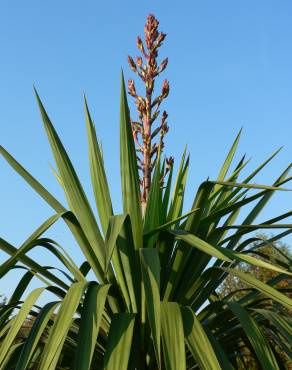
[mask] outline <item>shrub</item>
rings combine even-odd
[[[133,79],[128,82],[129,93],[135,98],[139,120],[135,123],[130,117],[123,75],[121,81],[120,124],[120,149],[123,214],[114,214],[101,149],[86,101],[85,109],[91,179],[101,228],[67,153],[37,93],[37,99],[44,125],[57,165],[56,176],[66,196],[68,207],[64,206],[51,194],[1,146],[0,153],[14,169],[56,212],[40,226],[18,249],[0,238],[0,248],[11,256],[0,267],[1,276],[5,276],[19,262],[26,271],[6,305],[0,310],[0,369],[107,369],[111,370],[142,369],[163,369],[180,370],[189,369],[228,370],[240,367],[248,353],[252,353],[256,366],[266,370],[280,369],[282,361],[277,348],[289,356],[289,340],[291,336],[289,321],[281,307],[291,308],[291,299],[277,288],[279,281],[291,275],[289,263],[278,264],[253,257],[249,248],[254,242],[253,232],[262,229],[285,229],[272,239],[276,240],[291,232],[291,224],[280,223],[291,216],[291,212],[278,215],[259,224],[255,222],[275,191],[284,190],[282,186],[291,179],[288,175],[291,165],[269,186],[250,183],[252,179],[275,157],[277,151],[245,178],[240,180],[242,170],[248,164],[244,157],[233,167],[233,158],[240,138],[238,134],[221,168],[217,179],[202,182],[195,195],[190,211],[183,214],[184,195],[190,158],[184,153],[173,185],[173,158],[163,158],[164,137],[168,130],[166,111],[161,116],[161,123],[154,129],[154,122],[159,115],[159,107],[170,91],[168,81],[163,83],[162,90],[157,98],[153,98],[155,77],[166,69],[167,59],[157,65],[158,50],[166,36],[159,32],[157,19],[151,15],[147,18],[145,30],[146,44],[138,37],[138,45],[146,64],[139,56],[136,63],[129,57],[130,66],[142,79],[146,87],[145,98],[138,96]],[[67,226],[84,254],[85,262],[79,267],[57,242],[43,235],[60,218]],[[60,260],[64,268],[62,277],[53,270],[34,261],[27,255],[31,248],[46,248]],[[237,300],[218,296],[217,289],[228,275],[235,276],[250,288]],[[277,276],[264,283],[248,273],[236,268],[241,262],[277,272]],[[55,294],[56,299],[39,307],[36,302],[46,289]],[[35,276],[43,283],[23,300],[23,293]],[[242,223],[235,224],[240,212],[246,206],[251,206]],[[29,317],[32,324],[21,338],[17,336]],[[87,274],[92,270],[95,280],[87,280]]]

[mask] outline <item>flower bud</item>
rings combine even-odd
[[[135,97],[137,96],[135,88],[134,80],[133,79],[129,79],[128,82],[128,92],[131,96]]]
[[[144,48],[143,43],[140,37],[138,35],[137,40],[137,45],[138,49],[142,51],[143,52],[144,52]]]
[[[150,14],[147,18],[144,30],[145,36],[145,41],[148,49],[150,50],[153,48],[154,44],[157,39],[159,35],[158,31],[157,31],[159,23],[158,21],[153,14]]]
[[[166,79],[163,81],[162,90],[162,94],[161,92],[162,98],[166,98],[168,96],[169,92],[169,83]]]
[[[162,122],[163,124],[166,120],[168,116],[167,112],[165,111],[163,111],[162,116]]]
[[[174,163],[174,158],[175,157],[171,156],[167,158],[166,157],[166,162],[168,170],[169,168],[170,170],[173,165]]]
[[[161,32],[158,36],[157,39],[157,47],[160,47],[162,43],[166,37],[166,34]]]
[[[132,71],[136,73],[137,71],[137,67],[131,56],[128,56],[128,61],[129,65],[132,70]]]
[[[158,72],[159,74],[164,71],[168,64],[168,58],[165,58],[160,65],[159,68]]]
[[[141,68],[142,68],[143,62],[141,57],[137,56],[136,61],[137,61],[137,65]]]

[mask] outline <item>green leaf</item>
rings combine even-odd
[[[63,215],[62,217],[71,231],[91,266],[91,267],[96,275],[101,280],[103,279],[103,275],[100,273],[99,264],[95,252],[91,246],[78,221],[75,216],[72,212],[67,212],[66,208],[58,202],[58,200],[54,197],[27,171],[0,145],[0,152],[14,170],[36,191],[56,212]],[[28,257],[24,257],[23,260],[29,261],[30,265],[33,263],[28,259]],[[12,253],[6,252],[10,254]]]
[[[187,248],[183,241],[180,241],[175,251],[170,274],[165,294],[165,299],[173,296],[178,288],[181,292],[181,286],[185,286],[184,283],[181,285],[181,281],[182,277],[186,272],[187,268],[184,266],[190,266],[192,271],[190,272],[191,276],[194,276],[194,272],[192,260],[190,261],[188,260],[193,258],[191,249]],[[194,234],[196,233],[199,227],[202,216],[205,210],[206,203],[209,197],[214,185],[207,181],[205,181],[200,185],[193,202],[192,209],[199,209],[195,213],[190,215],[187,220],[186,224],[184,228],[186,231],[190,231]],[[196,262],[198,259],[196,257]]]
[[[127,313],[114,314],[111,324],[108,339],[106,351],[104,359],[104,370],[128,370],[128,366],[130,351],[132,345],[132,341],[133,331],[134,327],[135,315]]]
[[[142,274],[145,292],[146,307],[150,325],[155,351],[157,361],[159,370],[161,368],[160,357],[160,265],[158,252],[156,249],[148,248],[140,248],[140,254]]]
[[[74,370],[86,370],[90,369],[92,358],[97,340],[97,337],[103,312],[104,310],[105,302],[108,293],[109,285],[100,286],[95,283],[90,283],[85,296],[85,297],[81,314],[81,325],[79,331],[77,349]]]
[[[103,230],[104,234],[106,233],[110,216],[112,216],[113,212],[109,189],[105,171],[104,166],[101,149],[99,144],[97,140],[95,127],[92,121],[88,107],[87,102],[85,97],[85,106],[86,122],[88,137],[88,142],[89,160],[91,177],[94,194],[97,208],[100,220]]]
[[[162,194],[161,181],[162,175],[160,167],[160,154],[159,155],[155,167],[150,190],[149,197],[148,197],[144,220],[144,233],[152,230],[160,225],[161,219],[160,221],[161,212]],[[153,236],[147,239],[147,247],[152,247],[157,240],[157,236]]]
[[[36,231],[26,240],[12,257],[0,265],[0,278],[4,276],[4,275],[14,263],[18,260],[20,255],[26,253],[32,243],[50,227],[61,217],[57,214],[50,217],[43,223],[42,223],[40,227],[38,227]]]
[[[19,262],[20,261],[25,265],[32,269],[32,271],[34,271],[45,277],[61,287],[67,289],[68,287],[63,281],[53,274],[45,269],[44,267],[35,262],[30,258],[24,255],[22,257],[20,254],[19,258]],[[16,248],[6,241],[4,239],[0,238],[0,249],[4,251],[6,253],[12,256],[16,254],[18,250]]]
[[[291,344],[292,342],[292,332],[291,323],[287,322],[283,316],[283,315],[274,312],[270,310],[262,309],[254,309],[254,312],[255,311],[264,317],[272,323],[287,340],[287,342]]]
[[[42,334],[53,314],[55,310],[59,304],[58,302],[51,302],[46,304],[38,314],[34,322],[27,339],[22,350],[18,360],[17,365],[15,370],[27,370],[29,362],[32,356]]]
[[[219,182],[224,180],[226,176],[231,164],[235,153],[238,146],[239,140],[241,135],[242,129],[241,129],[238,134],[229,152],[228,153],[226,158],[220,170],[217,180],[218,182],[214,188],[214,192],[216,192],[220,187]]]
[[[140,196],[140,189],[135,147],[133,138],[131,125],[124,81],[123,72],[121,78],[121,91],[120,114],[120,157],[121,177],[122,185],[123,205],[124,213],[129,214],[131,219],[135,246],[135,250],[142,247],[142,218]]]
[[[170,207],[167,218],[167,222],[180,216],[181,216],[182,211],[183,207],[184,196],[189,164],[189,155],[185,161],[186,154],[186,150],[185,148],[181,161],[173,193],[171,201]]]
[[[183,323],[181,315],[180,308],[178,304],[173,302],[161,302],[161,326],[162,336],[163,350],[166,370],[186,370],[186,359],[184,339],[184,332]]]
[[[140,264],[138,257],[136,257],[133,236],[131,221],[128,215],[111,216],[106,238],[107,254],[107,261],[109,262],[112,256],[112,264],[115,271],[115,276],[124,298],[128,309],[132,312],[137,312],[137,302],[139,302],[140,288],[139,282],[140,280],[140,270],[138,267]]]
[[[14,341],[18,333],[29,313],[32,307],[41,294],[45,288],[37,288],[31,292],[24,302],[13,323],[13,325],[3,341],[0,345],[0,369],[2,369],[5,360],[8,352]]]
[[[198,249],[211,256],[227,262],[231,262],[233,260],[237,260],[241,261],[260,267],[287,274],[292,276],[292,273],[277,266],[271,264],[262,260],[242,253],[238,253],[228,249],[220,247],[215,247],[194,235],[186,232],[182,230],[172,230],[169,232],[176,236],[176,238],[184,241],[189,245]]]
[[[163,197],[161,210],[162,218],[162,222],[164,222],[165,223],[167,219],[167,216],[169,205],[170,194],[172,181],[173,171],[173,166],[172,166],[169,172],[167,181]]]
[[[245,309],[240,306],[240,304],[234,302],[232,303],[227,303],[227,304],[239,321],[253,348],[259,361],[261,364],[263,369],[268,370],[278,370],[279,368],[276,360],[274,356],[272,351],[267,342],[261,333],[259,328],[256,323],[256,322],[248,313]]]
[[[249,175],[241,182],[245,183],[249,183],[249,181],[257,175],[272,159],[281,151],[282,147],[276,151],[269,157],[259,166]],[[236,188],[238,189],[234,189],[227,199],[224,201],[229,201],[233,198],[240,192],[240,188]]]
[[[217,181],[209,181],[210,183],[217,184],[224,186],[250,189],[257,189],[272,190],[291,191],[291,189],[283,188],[279,186],[271,186],[258,184],[240,183],[231,182]]]
[[[47,342],[45,346],[43,351],[42,358],[39,369],[42,370],[55,370],[59,359],[66,336],[69,330],[75,313],[77,309],[83,294],[84,290],[86,287],[87,283],[74,283],[70,288],[67,293],[62,303],[52,328]]]
[[[125,280],[129,296],[131,308],[131,312],[136,313],[138,309],[138,305],[140,301],[141,287],[140,288],[141,277],[141,273],[139,267],[139,256],[136,257],[134,246],[134,233],[132,228],[132,224],[129,216],[127,216],[124,222],[120,233],[118,237],[116,242],[117,252],[120,263],[122,267],[123,275],[124,276],[120,278]]]
[[[123,269],[123,265],[121,260],[119,254],[118,248],[116,248],[117,241],[122,232],[124,225],[125,220],[127,216],[125,215],[116,215],[110,217],[109,222],[105,243],[106,247],[106,266],[105,270],[106,274],[111,263],[114,270],[117,283],[122,293],[122,295],[128,309],[130,310],[131,304],[130,300],[129,291],[125,277]],[[134,248],[133,244],[130,248]]]
[[[127,215],[123,214],[121,215],[110,216],[109,220],[108,229],[107,229],[105,242],[106,248],[106,262],[105,271],[107,271],[112,257],[112,254],[116,245],[117,239],[119,235],[120,234]]]
[[[16,343],[11,346],[5,359],[1,368],[1,369],[6,370],[11,370],[13,365],[14,365],[19,356],[19,353],[23,344],[24,343]]]
[[[61,213],[66,212],[66,208],[64,208],[62,204],[43,187],[36,179],[29,174],[29,172],[24,169],[2,146],[0,146],[0,153],[5,159],[12,168],[22,177],[52,208],[56,210],[57,213]]]
[[[171,230],[170,233],[172,233],[177,239],[182,240],[187,243],[187,244],[200,250],[212,256],[224,261],[231,262],[232,260],[225,254],[225,250],[222,248],[216,248],[212,246],[203,240],[192,234],[186,232],[182,230]]]
[[[165,230],[169,228],[171,226],[175,224],[177,224],[182,220],[188,217],[199,210],[199,208],[195,208],[197,209],[192,209],[192,210],[175,219],[171,220],[166,223],[159,226],[145,233],[144,232],[144,237],[148,237]]]
[[[186,340],[187,345],[192,354],[197,361],[201,370],[221,370],[219,363],[213,349],[205,332],[203,327],[193,311],[190,307],[181,307],[181,312],[183,320],[184,328],[184,332]]]
[[[97,257],[98,263],[97,269],[102,277],[102,268],[105,264],[105,247],[99,228],[89,203],[73,166],[66,152],[64,147],[57,134],[49,118],[36,91],[37,102],[39,106],[44,125],[60,175],[67,200],[70,208],[76,216],[93,250]]]
[[[206,327],[204,328],[212,347],[214,351],[215,352],[221,366],[221,369],[228,370],[234,370],[234,368],[231,363],[230,363],[226,353],[224,351],[221,346],[213,335],[211,331],[211,330],[208,329],[208,327]]]
[[[62,215],[57,214],[50,217],[37,228],[32,234],[10,258],[6,261],[0,266],[0,277],[5,275],[14,264],[19,260],[33,248],[37,246],[43,246],[55,255],[69,270],[77,280],[84,280],[83,276],[74,262],[62,247],[57,243],[50,239],[45,238],[39,239],[39,237],[59,219]],[[58,248],[58,249],[54,246],[55,244]],[[67,287],[66,284],[62,286]],[[60,248],[62,252],[58,250]]]

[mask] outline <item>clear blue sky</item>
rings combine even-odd
[[[136,35],[142,34],[146,15],[151,11],[159,18],[162,30],[169,34],[160,55],[169,57],[169,66],[165,75],[170,81],[171,92],[166,105],[169,114],[170,132],[167,139],[167,154],[173,154],[177,161],[186,143],[191,154],[191,165],[187,201],[190,205],[196,186],[208,176],[214,179],[230,144],[242,125],[244,129],[239,154],[246,154],[253,159],[249,168],[254,167],[281,145],[285,148],[257,181],[270,184],[291,160],[292,114],[292,4],[291,0],[201,1],[80,1],[2,1],[0,8],[0,141],[12,154],[60,199],[64,198],[49,168],[53,161],[41,122],[32,89],[34,83],[51,117],[71,156],[79,174],[91,198],[82,97],[83,91],[87,95],[99,136],[103,143],[106,164],[116,212],[121,212],[120,197],[118,139],[119,81],[120,67],[124,69],[126,78],[133,77],[126,64],[127,54],[136,55]],[[0,235],[17,246],[48,216],[54,212],[0,159]],[[291,193],[277,194],[261,220],[291,209]],[[61,223],[49,235],[60,241],[82,262],[82,257]],[[0,283],[0,291],[8,294],[12,279],[11,275]],[[52,258],[48,257],[43,263],[53,263]],[[0,251],[0,262],[5,256]]]

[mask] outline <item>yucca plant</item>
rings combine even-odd
[[[251,180],[276,156],[278,150],[245,178],[239,179],[248,162],[244,157],[233,167],[233,159],[240,137],[239,133],[230,149],[215,181],[206,180],[199,186],[189,212],[183,214],[183,203],[190,158],[184,153],[174,182],[173,157],[163,158],[164,137],[168,129],[166,112],[162,112],[160,124],[153,128],[161,105],[170,90],[166,80],[157,98],[153,98],[155,78],[166,68],[167,58],[158,66],[158,51],[166,35],[158,31],[158,20],[150,14],[145,25],[145,43],[138,37],[138,47],[142,54],[135,63],[129,56],[131,69],[139,75],[146,87],[145,97],[138,96],[133,80],[129,81],[129,92],[135,99],[138,111],[138,121],[131,121],[123,75],[121,79],[120,122],[120,159],[123,214],[114,214],[101,148],[85,99],[85,109],[91,179],[99,218],[97,220],[67,153],[37,93],[36,97],[57,167],[55,175],[64,191],[68,205],[64,206],[35,178],[1,146],[0,153],[14,169],[54,210],[54,214],[48,219],[18,248],[0,238],[0,248],[10,256],[0,267],[1,278],[11,270],[24,272],[8,302],[0,308],[0,369],[73,369],[77,370],[100,369],[117,370],[138,369],[165,369],[169,370],[202,369],[214,370],[219,369],[256,368],[268,370],[282,369],[284,363],[291,355],[291,320],[288,315],[291,301],[284,290],[276,288],[278,282],[291,276],[291,260],[271,264],[267,255],[260,259],[253,257],[256,230],[265,229],[279,230],[273,238],[256,243],[259,248],[292,232],[292,224],[287,222],[292,212],[286,212],[257,225],[256,218],[268,203],[274,192],[285,190],[285,184],[292,178],[288,176],[291,163],[271,186],[253,184]],[[86,260],[79,267],[56,240],[45,237],[45,232],[59,220],[65,222],[83,253]],[[249,288],[236,300],[232,294],[221,299],[215,291],[229,274],[243,281]],[[65,269],[60,271],[34,261],[27,254],[31,249],[44,247],[61,262]],[[241,262],[276,271],[278,275],[265,284],[237,267]],[[54,294],[56,299],[39,307],[38,299],[47,290]],[[23,299],[32,279],[39,279],[40,287],[33,290]],[[235,223],[242,209],[245,216],[242,222]],[[252,354],[253,365],[246,364],[247,354]],[[86,278],[90,270],[95,276],[94,280]]]

